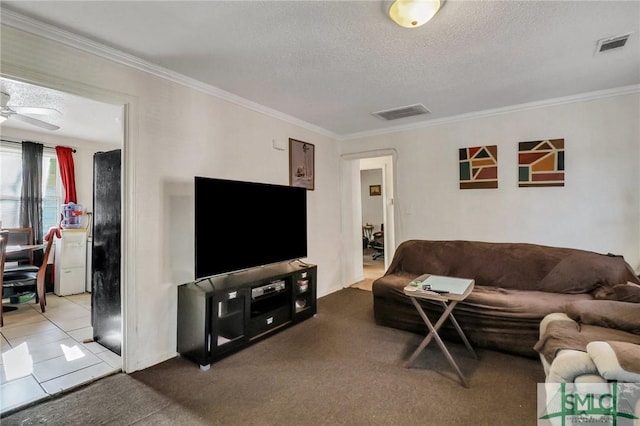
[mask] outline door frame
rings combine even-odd
[[[340,160],[341,204],[341,220],[342,250],[344,261],[342,269],[342,286],[347,287],[364,279],[364,274],[362,260],[363,253],[362,240],[362,216],[360,170],[360,160],[377,158],[384,159],[383,176],[383,195],[385,234],[385,245],[384,258],[385,270],[388,266],[395,252],[398,229],[396,202],[397,192],[396,175],[397,153],[395,149],[384,149],[343,154]]]
[[[121,350],[122,370],[127,373],[137,370],[137,355],[135,346],[137,325],[135,321],[137,314],[135,291],[135,262],[126,262],[135,252],[135,239],[127,237],[133,234],[135,200],[134,187],[134,152],[132,140],[137,132],[137,123],[134,119],[137,109],[137,101],[135,97],[118,92],[111,91],[55,76],[13,66],[9,64],[3,64],[1,76],[10,79],[67,93],[92,100],[122,107],[122,130],[121,207],[121,286],[122,346]]]

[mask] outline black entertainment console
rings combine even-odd
[[[178,353],[196,362],[205,370],[211,363],[274,333],[313,316],[316,312],[316,291],[317,269],[316,265],[306,265],[298,261],[261,267],[228,275],[209,278],[201,281],[178,286]]]

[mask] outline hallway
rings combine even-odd
[[[385,271],[384,266],[384,258],[382,257],[374,260],[372,257],[376,250],[368,248],[363,251],[363,268],[364,280],[363,280],[352,285],[350,287],[356,288],[368,291],[371,291],[373,281],[383,275]]]

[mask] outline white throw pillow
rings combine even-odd
[[[588,374],[598,374],[598,370],[596,366],[589,355],[585,352],[574,350],[559,350],[549,369],[549,373],[546,378],[546,383],[573,383],[577,377]]]

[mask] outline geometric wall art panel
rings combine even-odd
[[[519,187],[562,186],[564,186],[565,171],[564,150],[564,139],[551,139],[549,140],[522,142],[519,143],[518,164],[518,175]]]
[[[498,188],[498,168],[497,145],[483,146],[464,148],[459,148],[459,162],[460,184],[460,189]]]

